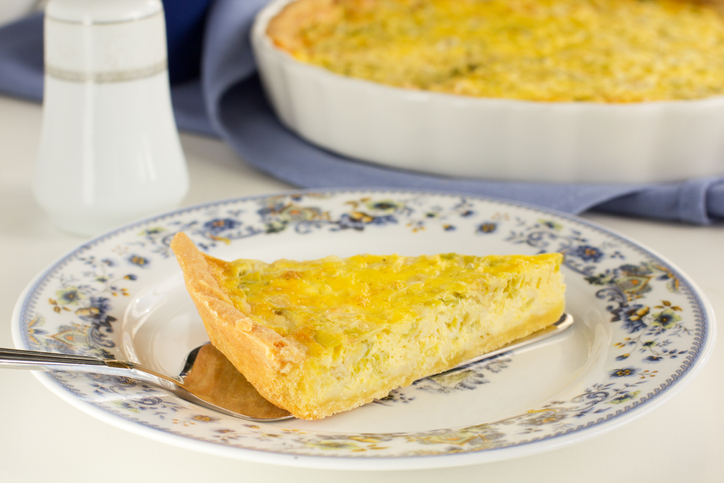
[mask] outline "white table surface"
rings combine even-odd
[[[357,482],[372,479],[382,482],[484,481],[589,482],[607,481],[664,482],[724,482],[724,357],[724,334],[724,226],[698,227],[590,214],[584,217],[629,236],[663,255],[692,277],[708,297],[717,316],[720,336],[715,351],[705,368],[687,388],[664,405],[627,424],[582,442],[538,455],[482,465],[421,471],[357,472],[287,468],[234,460],[195,452],[147,439],[101,422],[62,401],[43,386],[28,370],[0,370],[0,482],[167,481],[180,482],[233,481]],[[58,258],[82,243],[85,239],[65,234],[54,227],[35,203],[30,192],[40,130],[41,108],[35,104],[0,96],[0,298],[0,311],[4,319],[0,327],[0,347],[13,347],[9,320],[18,296],[31,279]],[[220,141],[191,135],[181,135],[193,184],[184,206],[220,199],[286,190],[289,186],[255,171]]]

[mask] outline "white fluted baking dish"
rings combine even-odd
[[[701,176],[724,174],[724,96],[695,100],[617,104],[542,102],[468,97],[391,87],[335,74],[322,68],[300,62],[275,46],[266,33],[268,23],[290,0],[274,0],[259,13],[252,30],[251,39],[261,78],[270,102],[283,124],[309,142],[345,156],[388,166],[444,175],[509,180],[568,182],[643,182],[668,181]]]

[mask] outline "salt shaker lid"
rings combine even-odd
[[[141,19],[157,13],[163,9],[162,0],[116,0],[110,1],[88,0],[51,0],[46,9],[46,15],[56,20],[86,24],[131,21]]]

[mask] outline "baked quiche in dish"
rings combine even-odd
[[[565,287],[560,269],[562,254],[487,256],[483,257],[448,254],[409,257],[397,255],[358,255],[347,258],[331,257],[307,261],[278,260],[272,263],[244,259],[224,261],[202,253],[184,233],[178,233],[170,244],[183,272],[187,290],[195,304],[213,345],[224,354],[264,398],[301,419],[320,419],[382,398],[395,388],[407,386],[418,379],[441,372],[555,323],[564,312]]]
[[[267,98],[281,124],[305,140],[343,158],[335,161],[359,160],[420,173],[492,180],[551,182],[628,183],[666,182],[724,174],[724,39],[723,0],[273,0],[259,12],[250,33],[254,57]]]

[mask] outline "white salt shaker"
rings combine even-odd
[[[186,195],[189,183],[186,165],[175,124],[170,99],[163,6],[160,0],[51,0],[45,10],[45,77],[42,136],[33,190],[36,200],[61,228],[74,234],[93,235],[143,217],[174,208]]]

